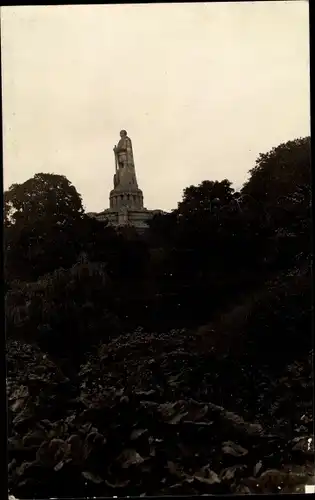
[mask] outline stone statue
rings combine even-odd
[[[120,133],[121,138],[118,143],[114,148],[116,171],[122,168],[129,166],[134,166],[133,153],[131,139],[127,136],[127,132],[123,129]]]

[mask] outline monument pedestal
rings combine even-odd
[[[131,209],[121,210],[117,211],[112,209],[108,209],[98,214],[88,214],[89,216],[94,217],[98,220],[104,221],[107,220],[110,225],[114,227],[130,226],[134,227],[141,232],[148,228],[148,222],[154,215],[158,213],[163,213],[159,210],[148,210],[144,208],[141,210],[135,210]]]

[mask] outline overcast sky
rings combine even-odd
[[[1,7],[2,66],[4,141],[4,189],[15,182],[21,183],[40,172],[63,174],[73,183],[81,195],[86,211],[100,211],[108,207],[108,196],[113,183],[114,163],[113,146],[119,141],[119,131],[124,127],[132,140],[139,187],[143,190],[145,207],[169,210],[176,207],[184,188],[207,179],[216,181],[227,177],[237,189],[243,184],[258,155],[285,141],[310,134],[309,45],[308,3],[304,1],[266,1],[251,3],[213,3],[53,6]]]

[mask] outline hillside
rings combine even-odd
[[[259,156],[244,187],[236,194],[229,180],[205,180],[197,186],[187,186],[174,211],[155,215],[145,236],[128,227],[116,231],[105,222],[92,219],[84,213],[81,195],[64,175],[39,173],[22,184],[13,184],[4,195],[5,274],[7,359],[9,491],[18,498],[187,494],[278,493],[303,491],[305,484],[314,482],[312,338],[312,282],[310,136],[289,141]]]
[[[304,491],[304,485],[313,482],[312,399],[312,368],[310,355],[284,366],[276,375],[270,367],[248,364],[248,358],[231,354],[222,356],[216,346],[216,335],[220,330],[218,323],[215,331],[204,328],[197,331],[174,330],[164,333],[146,333],[142,329],[120,336],[103,345],[89,355],[76,377],[69,380],[49,357],[34,346],[11,340],[8,345],[8,388],[10,427],[9,450],[9,478],[11,491],[17,498],[80,495],[102,496],[123,495],[210,494],[293,492]]]

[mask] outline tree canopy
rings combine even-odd
[[[185,189],[183,195],[183,200],[178,203],[178,212],[183,215],[197,211],[211,211],[211,206],[214,200],[219,199],[221,204],[225,205],[231,201],[234,190],[230,181],[226,179],[219,181],[211,181],[207,180],[202,182],[199,186],[191,186]]]
[[[260,154],[256,161],[256,165],[250,170],[250,177],[241,190],[243,194],[248,194],[252,196],[257,200],[267,204],[273,204],[283,197],[289,197],[293,198],[302,194],[309,197],[311,185],[311,153],[310,136],[289,141],[273,148],[270,152]]]
[[[84,212],[81,197],[71,183],[65,176],[52,174],[40,173],[21,184],[13,184],[4,194],[4,213],[5,265],[6,273],[21,279],[35,279],[41,275],[63,266],[69,267],[74,262],[80,250],[80,241],[77,233],[78,225],[83,219]]]
[[[82,198],[77,192],[75,188],[65,176],[45,173],[38,173],[32,178],[21,184],[14,183],[4,194],[4,211],[6,224],[18,224],[23,225],[30,224],[39,219],[49,217],[52,222],[62,224],[69,218],[75,217],[79,214],[83,214]]]
[[[259,155],[254,168],[250,172],[250,177],[243,187],[242,192],[243,197],[255,199],[259,204],[261,210],[268,214],[270,224],[272,224],[279,237],[286,235],[291,236],[291,240],[286,245],[288,249],[294,244],[293,238],[298,238],[293,253],[297,253],[297,247],[305,254],[309,254],[310,250],[311,218],[311,162],[310,137],[304,137],[281,144],[270,151]]]

